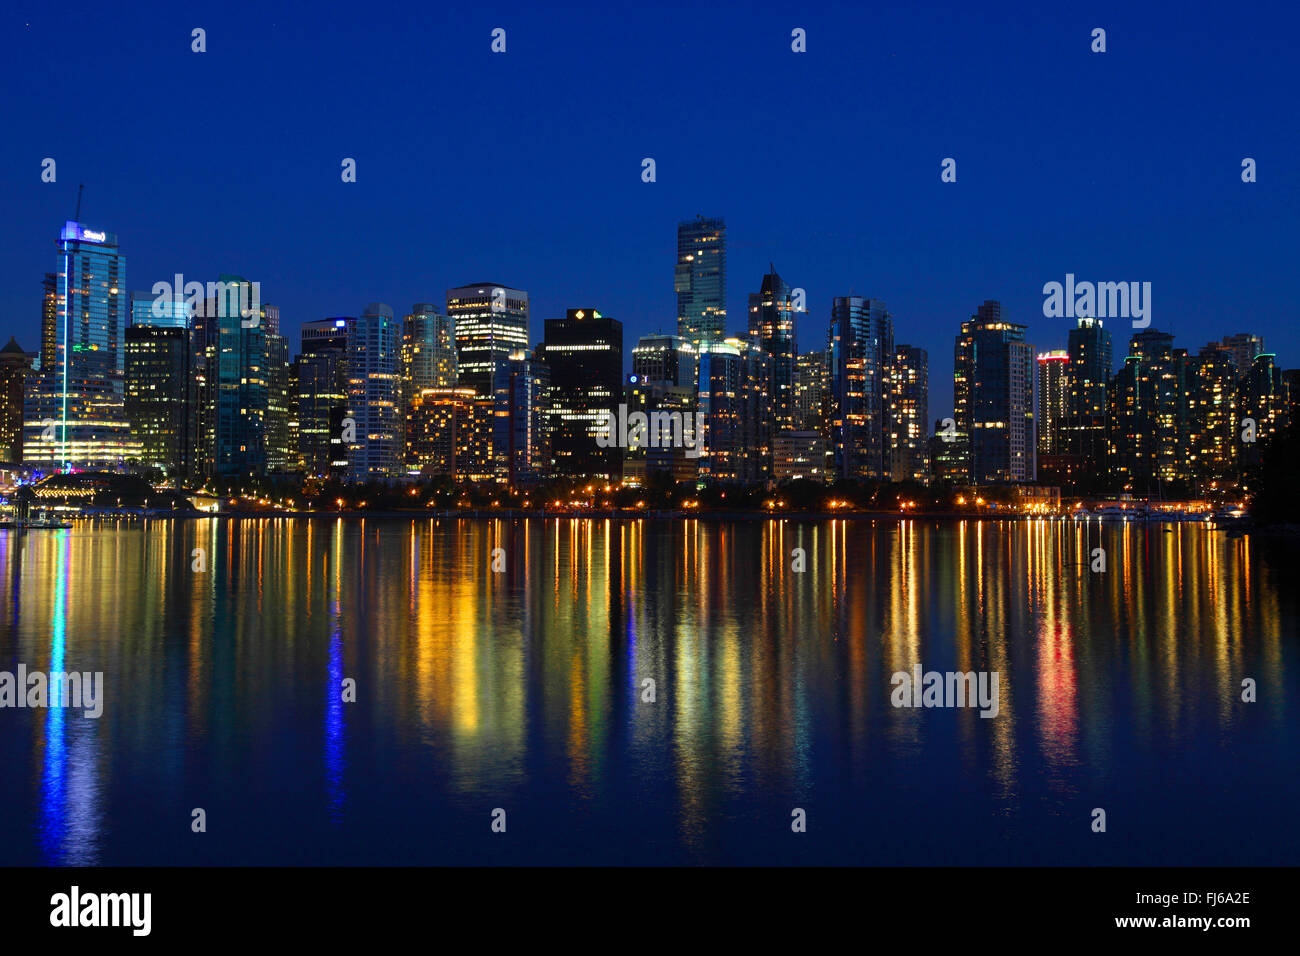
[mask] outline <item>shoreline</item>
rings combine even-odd
[[[287,510],[230,510],[218,512],[180,512],[168,510],[121,510],[62,516],[63,520],[76,521],[142,518],[164,520],[265,520],[269,519],[366,520],[481,519],[500,520],[568,520],[681,521],[702,520],[725,521],[817,521],[840,520],[863,521],[932,521],[939,522],[982,521],[1016,522],[1045,521],[1070,523],[1173,524],[1209,525],[1219,530],[1279,531],[1300,534],[1300,525],[1259,526],[1249,521],[1216,524],[1202,517],[1143,515],[1091,515],[1077,520],[1070,514],[1047,515],[957,512],[836,511],[832,512],[808,511],[763,512],[745,511],[647,510],[641,512],[607,509],[561,511],[530,509],[478,509],[458,508],[359,511]]]

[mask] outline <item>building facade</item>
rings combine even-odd
[[[704,341],[719,341],[725,338],[726,314],[726,227],[723,219],[699,216],[693,220],[679,223],[677,234],[677,257],[674,275],[674,289],[677,295],[678,335],[689,342],[698,350]]]

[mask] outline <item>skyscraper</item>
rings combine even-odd
[[[1245,440],[1251,433],[1249,426],[1241,429],[1241,460],[1246,467],[1259,462],[1264,442],[1285,429],[1288,423],[1289,403],[1286,383],[1273,353],[1261,353],[1254,357],[1239,387],[1239,404],[1243,426],[1247,425],[1246,420],[1253,422],[1254,441]]]
[[[404,399],[428,388],[448,388],[456,386],[458,373],[456,342],[453,322],[450,316],[442,314],[431,303],[415,303],[404,321],[402,351],[403,383]]]
[[[382,303],[371,303],[347,328],[348,415],[345,421],[345,441],[348,461],[347,476],[351,481],[392,478],[402,475],[404,452],[404,424],[401,409],[401,338],[400,327],[391,307]],[[349,428],[349,418],[352,441],[346,441]]]
[[[279,308],[266,305],[267,326],[265,337],[265,356],[268,383],[266,440],[267,458],[267,473],[280,474],[299,471],[301,467],[297,432],[291,423],[297,419],[297,400],[296,387],[291,384],[288,338],[279,333]]]
[[[494,398],[493,431],[492,441],[494,473],[499,480],[506,481],[509,471],[508,451],[510,443],[508,412],[504,405],[504,395],[498,393],[495,387],[501,380],[497,374],[498,366],[508,362],[510,354],[528,347],[529,303],[528,293],[496,283],[477,283],[449,290],[447,294],[447,315],[453,323],[458,367],[457,385],[472,388],[478,395]]]
[[[1064,453],[1065,441],[1061,428],[1069,403],[1069,352],[1065,350],[1053,350],[1037,355],[1038,383],[1038,453],[1040,458]]]
[[[694,431],[696,404],[695,384],[677,385],[671,379],[655,378],[634,373],[629,376],[625,389],[625,398],[629,416],[637,412],[647,415],[647,426],[642,440],[624,450],[624,485],[643,486],[655,476],[672,481],[687,481],[696,479],[698,458],[688,453],[686,443],[690,442],[693,449],[699,447]],[[685,344],[693,361],[695,354],[689,343]]]
[[[1026,327],[1003,320],[1000,302],[986,299],[969,321],[964,322],[956,339],[954,359],[954,417],[958,439],[968,435],[968,480],[975,485],[1034,481],[1036,474],[1034,399],[1034,352],[1024,339]]]
[[[423,477],[444,476],[460,481],[481,481],[491,478],[490,414],[493,401],[469,388],[432,387],[422,391],[413,397],[406,435],[406,458],[408,470]]]
[[[1189,393],[1187,401],[1189,433],[1185,447],[1196,492],[1202,494],[1228,484],[1236,469],[1238,441],[1236,431],[1238,394],[1236,369],[1228,349],[1208,345],[1196,358],[1189,360],[1190,367],[1187,382]]]
[[[930,480],[928,385],[928,355],[924,349],[904,344],[896,345],[888,379],[888,416],[889,438],[887,443],[891,480],[898,482],[907,481],[928,484]]]
[[[1231,356],[1239,378],[1243,377],[1249,372],[1256,357],[1265,353],[1264,338],[1248,333],[1239,333],[1223,337],[1220,344],[1228,350]]]
[[[677,258],[674,276],[674,287],[678,303],[678,335],[690,342],[698,350],[703,340],[718,341],[725,337],[726,313],[726,227],[723,219],[698,216],[693,220],[679,223],[677,237]]]
[[[55,278],[56,342],[49,362],[43,353],[40,379],[30,391],[26,414],[24,452],[26,461],[45,465],[90,468],[113,467],[138,456],[140,443],[131,436],[126,416],[123,378],[125,331],[129,323],[129,303],[126,288],[126,259],[120,252],[116,235],[71,221],[65,223],[58,241],[60,271]],[[51,306],[47,282],[43,321]]]
[[[699,460],[699,477],[716,482],[735,482],[744,480],[746,475],[745,452],[747,408],[746,403],[746,365],[742,353],[747,347],[745,343],[734,339],[723,341],[706,341],[701,346],[699,356],[698,412],[703,415],[704,437],[702,456]]]
[[[146,468],[157,469],[172,481],[183,481],[190,475],[192,430],[190,416],[194,401],[194,379],[191,369],[191,352],[188,330],[173,326],[133,325],[126,330],[125,341],[126,366],[125,371],[126,412],[134,435],[142,444],[140,461]]]
[[[13,337],[0,351],[0,463],[13,464],[21,463],[23,459],[23,422],[25,385],[33,359],[19,345]]]
[[[295,361],[297,392],[298,452],[305,475],[312,477],[338,476],[346,472],[347,458],[342,439],[343,420],[346,416],[348,398],[346,364],[347,328],[356,319],[347,317],[332,317],[302,323],[300,335],[301,353]]]
[[[1186,403],[1185,379],[1186,353],[1173,347],[1173,335],[1154,329],[1146,329],[1133,335],[1125,362],[1113,379],[1110,397],[1109,460],[1111,472],[1125,490],[1146,493],[1154,491],[1161,482],[1174,480],[1185,473]]]
[[[829,435],[827,408],[830,398],[828,351],[824,349],[801,353],[795,359],[795,378],[794,424],[795,430],[816,431],[826,439]]]
[[[772,478],[774,464],[774,448],[762,444],[774,438],[764,419],[770,406],[767,392],[770,379],[770,356],[758,347],[755,336],[705,343],[701,350],[697,410],[703,417],[703,447],[698,469],[700,478],[710,481],[756,483]]]
[[[514,489],[533,484],[549,472],[550,458],[549,410],[547,402],[550,391],[550,367],[528,350],[518,350],[503,364],[498,364],[496,394],[504,392],[509,441],[507,452],[509,485]]]
[[[46,273],[42,282],[43,287],[40,348],[34,368],[44,370],[54,367],[57,360],[57,353],[60,330],[59,319],[63,306],[63,301],[59,287],[59,275],[55,273]]]
[[[1066,397],[1065,413],[1057,429],[1060,448],[1054,452],[1056,470],[1092,482],[1106,473],[1108,396],[1112,374],[1113,349],[1111,336],[1100,318],[1077,318],[1077,326],[1069,331],[1065,377]]]
[[[844,296],[833,299],[828,345],[831,398],[829,415],[831,445],[836,476],[853,480],[886,480],[891,467],[886,452],[887,421],[886,378],[894,356],[893,319],[882,301],[858,296]]]
[[[192,445],[200,474],[229,478],[262,476],[268,468],[268,431],[273,383],[268,337],[279,335],[279,308],[261,304],[259,286],[240,276],[222,273],[217,282],[207,284],[207,295],[190,319],[197,401],[192,415],[196,436]]]
[[[431,303],[415,303],[404,321],[402,340],[402,404],[403,414],[408,424],[416,397],[425,390],[439,388],[454,388],[457,383],[457,362],[455,336],[451,318],[441,313]],[[408,442],[408,450],[413,446]]]
[[[766,390],[770,409],[764,418],[770,436],[765,443],[769,448],[775,435],[794,427],[794,384],[795,362],[797,354],[794,304],[791,289],[771,267],[769,273],[764,276],[758,293],[750,295],[748,301],[749,335],[768,356],[769,376]]]
[[[655,334],[642,336],[632,351],[632,372],[639,382],[694,388],[696,384],[698,357],[694,346],[686,339],[676,335]]]
[[[616,414],[623,399],[623,327],[620,321],[604,316],[595,309],[569,309],[564,318],[545,320],[545,341],[537,350],[538,357],[548,368],[550,377],[548,416],[553,472],[558,475],[603,477],[616,480],[621,478],[623,448],[617,447],[601,448],[596,439],[606,420],[603,412]]]

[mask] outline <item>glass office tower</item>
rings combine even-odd
[[[125,409],[124,378],[125,332],[129,322],[129,296],[125,288],[126,260],[120,251],[116,235],[68,220],[61,231],[58,243],[59,271],[55,276],[55,350],[47,363],[43,355],[40,379],[32,390],[25,417],[25,460],[29,463],[64,469],[114,468],[139,455],[140,443],[131,436]]]
[[[477,283],[448,290],[446,316],[453,322],[456,346],[457,386],[472,388],[476,394],[494,401],[492,445],[493,474],[498,480],[507,481],[510,468],[510,444],[509,411],[505,403],[505,396],[495,387],[501,372],[509,363],[511,354],[528,347],[529,311],[528,293],[497,283]]]
[[[698,350],[702,341],[721,341],[725,336],[726,312],[726,227],[723,219],[698,216],[694,221],[679,222],[674,285],[678,303],[678,335],[687,340]]]

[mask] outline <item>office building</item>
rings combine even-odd
[[[720,341],[725,337],[726,315],[726,227],[723,219],[698,216],[693,220],[679,223],[677,234],[677,257],[674,276],[674,285],[678,306],[678,335],[692,344],[698,351],[703,341]]]
[[[924,349],[900,343],[895,349],[887,381],[888,406],[886,420],[889,431],[886,447],[890,465],[889,476],[892,481],[928,484],[930,480],[928,381],[928,355]]]
[[[478,395],[503,400],[495,386],[500,380],[497,373],[498,366],[509,361],[509,355],[528,347],[529,313],[529,293],[496,283],[477,283],[448,290],[446,315],[452,321],[456,345],[458,386],[473,388]],[[510,439],[507,408],[498,403],[493,412],[493,466],[497,479],[504,481],[508,478]]]
[[[24,351],[13,337],[0,351],[0,463],[12,466],[23,461],[25,385],[31,372],[33,358]]]
[[[616,414],[623,399],[623,328],[621,322],[603,315],[595,309],[569,309],[564,318],[546,320],[544,341],[536,355],[548,368],[550,378],[547,413],[553,474],[560,476],[587,476],[621,479],[623,448],[617,447],[601,448],[595,438],[606,422],[605,412]]]
[[[957,441],[967,440],[968,482],[974,485],[1033,482],[1036,476],[1036,439],[1034,401],[1034,351],[1025,340],[1025,326],[1004,320],[1000,303],[987,299],[963,325],[954,345],[954,415]]]
[[[184,327],[142,324],[129,326],[125,335],[125,390],[126,411],[132,433],[141,443],[140,464],[174,482],[184,482],[190,475],[193,466],[191,448],[193,435],[190,417],[196,398],[188,331]]]
[[[859,296],[844,296],[833,299],[828,345],[830,389],[829,423],[835,475],[846,480],[880,481],[888,479],[891,467],[886,448],[888,430],[886,381],[894,355],[892,316],[881,301]]]
[[[640,337],[632,351],[632,373],[639,381],[694,389],[696,382],[698,356],[695,348],[690,341],[680,336],[657,333]]]
[[[115,234],[89,228],[71,220],[63,225],[57,245],[60,272],[56,273],[52,303],[47,281],[42,324],[52,307],[55,312],[55,342],[52,353],[42,355],[41,375],[31,384],[25,404],[24,460],[51,469],[113,469],[139,457],[140,443],[131,434],[125,410],[124,375],[125,332],[129,322],[129,297],[126,288],[126,261]]]
[[[404,426],[401,390],[401,327],[389,305],[371,302],[347,328],[346,356],[348,392],[348,412],[344,424],[344,441],[347,451],[347,478],[355,482],[396,478],[404,473]]]

